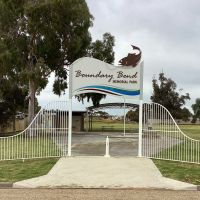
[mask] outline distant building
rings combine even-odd
[[[78,132],[80,131],[84,131],[84,116],[86,112],[84,111],[73,111],[72,114],[72,131],[76,131]]]
[[[38,128],[56,128],[63,127],[68,128],[68,113],[65,113],[68,111],[55,111],[51,112],[51,114],[47,112],[44,112],[42,118],[39,119],[41,120],[38,120]],[[84,131],[84,116],[86,112],[84,111],[72,111],[72,131],[75,132],[80,132]],[[28,125],[28,117],[24,113],[18,112],[17,113],[15,119],[15,130],[18,134],[21,130],[22,132]],[[13,123],[11,120],[7,125],[1,126],[0,124],[0,136],[6,136],[13,135]],[[43,117],[43,121],[42,119]]]
[[[39,125],[42,127],[49,128],[68,128],[68,111],[56,110],[50,112],[48,111],[43,113],[43,120],[40,121],[43,122]],[[80,132],[84,131],[84,116],[86,112],[84,111],[72,111],[72,131],[75,132]],[[45,117],[45,121],[44,119]]]

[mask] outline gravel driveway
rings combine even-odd
[[[132,189],[125,189],[123,190],[119,189],[113,190],[115,189],[0,189],[0,199],[3,200],[37,200],[35,199],[42,200],[65,200],[63,199],[70,200],[111,200],[173,200],[189,200],[187,199],[196,200],[200,200],[200,191],[181,191],[159,190],[154,190]]]

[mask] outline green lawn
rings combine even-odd
[[[0,182],[14,182],[23,180],[44,175],[48,173],[50,169],[54,166],[58,159],[59,158],[49,158],[47,159],[41,159],[25,160],[23,163],[21,160],[15,161],[4,161],[0,162]],[[153,161],[164,176],[169,178],[195,184],[198,185],[200,184],[200,165],[191,164],[176,162],[169,161],[153,160]]]
[[[181,144],[174,145],[173,147],[165,149],[156,154],[152,156],[153,158],[168,159],[177,160],[194,163],[199,163],[200,161],[200,150],[199,148],[200,146],[196,146],[196,143],[193,144],[189,143],[183,141]]]
[[[19,135],[20,136],[12,137],[14,138],[10,137],[4,139],[0,137],[0,159],[3,160],[9,160],[27,158],[51,157],[58,156],[61,154],[60,150],[51,138],[45,137],[26,137]]]
[[[93,120],[92,127],[92,131],[97,131],[101,132],[103,126],[113,126],[113,128],[107,131],[119,131],[119,132],[124,130],[124,124],[123,120],[119,121],[115,120],[103,119],[101,120]],[[200,125],[179,125],[180,129],[188,136],[194,139],[200,140]],[[138,130],[138,123],[130,122],[126,122],[126,132],[137,132]],[[87,128],[87,122],[85,122],[85,126],[83,127]]]
[[[105,126],[113,126],[113,128],[107,130],[112,132],[116,131],[119,132],[123,132],[124,130],[124,122],[122,121],[120,121],[104,119],[105,120],[94,120],[92,124],[92,131],[97,131],[101,132],[102,131],[102,127]],[[137,132],[138,130],[138,124],[136,124],[138,123],[126,122],[126,132]],[[87,128],[87,123],[85,123],[85,128]]]
[[[58,159],[59,158],[50,158],[46,159],[38,159],[28,160],[24,160],[24,163],[22,160],[10,161],[1,161],[0,164],[0,182],[14,182],[35,177],[44,175],[48,173],[50,169],[54,166]]]
[[[54,166],[58,159],[59,158],[48,158],[46,159],[41,159],[25,160],[23,163],[21,160],[15,161],[4,161],[0,162],[0,182],[14,182],[23,180],[40,176],[47,174],[52,167]],[[195,184],[198,185],[200,184],[200,165],[191,164],[176,162],[169,161],[153,160],[153,161],[164,176],[169,178]]]
[[[200,161],[200,147],[199,142],[194,141],[189,142],[189,140],[184,140],[183,136],[182,139],[181,137],[182,141],[181,144],[174,145],[173,147],[166,149],[165,149],[157,154],[156,157],[159,158],[172,159],[176,160],[187,161],[197,163]],[[200,125],[180,125],[180,128],[183,132],[184,133],[191,138],[198,140],[200,140]]]
[[[183,163],[179,162],[160,160],[153,160],[156,165],[163,175],[163,176],[177,180],[186,182],[198,185],[200,185],[200,165],[198,164]],[[159,153],[163,155],[157,155],[161,157],[162,156],[166,157],[168,156],[170,151],[174,153],[172,155],[174,159],[180,159],[179,154],[181,151],[186,153],[184,154],[183,153],[181,159],[186,159],[186,155],[187,153],[187,155],[191,162],[195,160],[200,153],[197,153],[197,152],[194,145],[193,151],[192,149],[191,147],[188,148],[188,152],[185,151],[185,147],[184,143],[179,145],[175,145],[172,149],[165,150]],[[180,129],[188,136],[194,139],[200,140],[200,125],[179,125]],[[191,154],[192,155],[194,156],[192,158]],[[192,151],[195,153],[191,153]]]
[[[0,161],[0,182],[13,182],[22,180],[43,175],[47,173],[52,167],[58,159],[56,158],[50,158],[46,159],[41,159],[25,160],[23,163],[22,160],[10,161]],[[32,141],[27,141],[25,137],[25,139],[20,138],[11,140],[11,143],[4,142],[0,142],[0,156],[2,160],[2,155],[6,154],[5,158],[9,158],[12,159],[12,157],[8,157],[13,154],[16,157],[23,157],[25,158],[29,156],[35,157],[45,155],[50,155],[55,156],[60,154],[59,151],[60,151],[53,142],[54,141],[46,139],[42,138],[33,139]],[[159,160],[154,160],[154,162],[164,176],[175,179],[195,184],[200,184],[200,165],[182,163],[178,162],[167,161]],[[123,121],[118,121],[104,120],[102,121],[95,121],[93,124],[93,129],[96,131],[102,131],[102,126],[110,125],[115,127],[113,131],[123,131]],[[189,136],[195,139],[200,139],[200,125],[180,125],[181,130]],[[132,123],[126,123],[126,131],[133,132],[137,132],[138,128],[138,124]],[[174,145],[175,150],[174,156],[176,156],[176,150],[180,150],[180,148]],[[168,152],[164,150],[162,153],[164,154],[168,154]],[[14,149],[10,148],[10,144],[14,146]],[[22,147],[25,151],[22,156]],[[34,149],[39,149],[37,150],[31,151]],[[4,150],[7,149],[7,151]]]
[[[185,134],[194,139],[200,140],[200,125],[181,125],[179,126],[180,128]]]
[[[198,185],[200,185],[200,165],[196,164],[192,164],[177,162],[169,161],[157,160],[153,160],[153,161],[160,171],[164,177],[166,177],[181,181],[190,183]]]

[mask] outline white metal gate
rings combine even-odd
[[[171,160],[178,161],[194,163],[200,163],[200,141],[191,138],[182,132],[169,112],[166,108],[159,104],[155,103],[144,103],[143,106],[143,126],[142,149],[142,156],[147,157],[159,159]]]
[[[68,121],[67,119],[68,117],[67,101],[59,101],[50,103],[39,111],[30,125],[22,132],[16,135],[7,137],[0,137],[0,160],[5,160],[26,159],[35,158],[54,157],[67,156],[67,143]]]
[[[66,101],[57,101],[49,104],[40,110],[30,125],[22,132],[13,136],[5,137],[0,137],[0,160],[30,159],[33,158],[58,157],[69,155],[67,151],[68,147],[67,137],[68,135],[68,106]],[[178,161],[196,163],[200,163],[200,141],[189,137],[182,132],[167,109],[156,103],[144,103],[143,108],[142,142],[142,156],[152,158]]]

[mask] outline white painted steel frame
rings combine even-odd
[[[71,156],[71,152],[72,134],[72,99],[73,95],[72,90],[73,86],[72,88],[73,67],[73,63],[70,67],[69,72],[69,100],[68,98],[69,104],[69,116],[68,133],[68,156]],[[140,66],[140,87],[139,104],[139,111],[140,109],[139,116],[139,138],[138,153],[138,157],[141,157],[142,153],[142,112],[143,94],[143,73],[144,61],[141,61]],[[126,99],[130,99],[130,97],[126,97],[125,95],[121,96],[124,98],[124,105]],[[124,136],[125,134],[125,115],[124,117]],[[82,93],[81,91],[80,94]],[[78,94],[77,92],[76,95]]]
[[[140,85],[140,93],[139,108],[139,131],[138,146],[138,157],[141,157],[142,155],[142,136],[143,120],[142,122],[143,116],[143,75],[144,61],[142,61],[140,67],[140,82],[141,80]]]
[[[67,122],[68,115],[67,102],[65,101],[54,102],[49,104],[40,110],[31,123],[24,131],[15,135],[7,137],[0,137],[0,160],[6,160],[27,159],[36,158],[53,157],[57,157],[66,156],[67,138],[68,125]]]
[[[144,103],[143,106],[143,125],[142,152],[142,156],[151,158],[169,160],[185,162],[194,163],[200,164],[200,140],[196,140],[189,137],[184,133],[180,129],[175,121],[167,109],[161,105],[156,103]]]
[[[40,110],[31,123],[25,130],[18,134],[8,137],[0,137],[0,160],[30,159],[33,158],[56,157],[66,156],[67,154],[66,150],[68,145],[68,156],[71,156],[71,145],[69,134],[67,139],[68,126],[72,120],[68,114],[68,107],[71,107],[70,102],[60,101],[48,104],[48,105]],[[167,109],[156,103],[146,103],[142,104],[142,99],[140,102],[140,112],[143,111],[143,115],[140,114],[140,122],[142,117],[143,124],[140,128],[139,141],[139,156],[160,159],[187,162],[200,164],[200,141],[191,138],[182,132]],[[109,142],[107,140],[107,148]],[[142,135],[141,133],[141,129],[142,127]]]
[[[73,69],[73,64],[72,64],[69,69],[69,100],[68,98],[69,104],[69,114],[68,129],[68,154],[69,158],[71,156],[71,152],[72,138],[72,96],[73,98],[72,89],[72,82],[73,72],[72,67]]]
[[[123,125],[124,133],[124,137],[126,134],[126,101],[124,97],[124,121]]]

